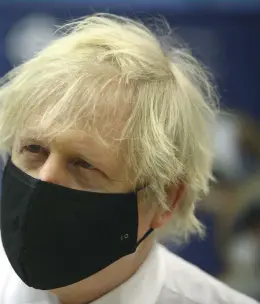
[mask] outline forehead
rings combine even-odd
[[[73,102],[71,101],[62,100],[62,102],[54,97],[42,101],[42,104],[37,105],[30,110],[25,110],[25,114],[21,113],[18,127],[22,133],[30,133],[35,137],[39,137],[48,139],[52,138],[53,139],[61,135],[71,136],[71,130],[78,132],[78,137],[83,138],[87,136],[100,139],[109,143],[113,142],[113,139],[120,139],[122,131],[132,111],[132,107],[129,103],[125,103],[122,99],[115,101],[111,97],[108,101],[108,96],[98,96],[91,98],[81,99],[73,98]]]
[[[22,107],[25,111],[20,116],[19,122],[16,126],[16,140],[31,138],[54,144],[58,147],[62,147],[63,151],[78,150],[83,151],[84,154],[93,155],[101,161],[115,167],[124,156],[125,149],[122,149],[126,140],[122,138],[122,132],[132,110],[131,103],[125,103],[125,97],[120,90],[115,94],[109,93],[113,88],[115,93],[118,88],[110,85],[103,90],[102,94],[97,92],[97,88],[92,87],[94,85],[91,81],[87,87],[89,91],[93,89],[92,93],[85,94],[81,96],[74,95],[70,98],[62,97],[53,93],[49,96],[35,95],[36,101],[31,100],[30,107]]]

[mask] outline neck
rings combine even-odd
[[[143,263],[145,261],[151,250],[153,242],[151,238],[149,237],[140,245],[135,253],[131,255],[124,257],[91,277],[79,282],[72,285],[54,290],[51,292],[57,295],[59,299],[61,304],[87,304],[103,296],[112,290],[119,286],[133,276]]]

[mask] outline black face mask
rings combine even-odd
[[[1,232],[3,245],[8,258],[16,273],[26,284],[37,289],[48,290],[65,286],[75,283],[96,273],[123,257],[135,252],[137,247],[152,231],[151,228],[138,243],[137,241],[138,223],[137,193],[119,194],[98,193],[75,190],[35,179],[25,173],[18,168],[9,160],[5,168],[2,185],[1,212]]]

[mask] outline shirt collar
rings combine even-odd
[[[160,293],[163,285],[165,275],[165,271],[164,264],[160,258],[159,251],[159,245],[155,244],[149,255],[145,261],[136,273],[127,281],[115,289],[90,304],[106,304],[110,303],[137,304],[149,303],[150,304],[155,304]]]

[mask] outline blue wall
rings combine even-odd
[[[260,95],[260,80],[259,76],[260,66],[260,13],[230,13],[232,12],[225,13],[210,9],[192,12],[191,6],[189,6],[189,11],[184,12],[177,9],[177,4],[183,1],[174,1],[175,5],[170,7],[170,1],[156,1],[166,6],[157,6],[149,5],[142,1],[142,12],[154,15],[163,14],[175,29],[176,27],[176,32],[185,38],[193,49],[195,54],[205,62],[213,71],[216,76],[222,98],[221,101],[225,106],[239,109],[247,112],[256,117],[260,116],[260,109],[259,105]],[[66,1],[66,3],[57,2],[27,1],[19,1],[28,3],[25,5],[11,4],[18,1],[13,0],[8,2],[8,6],[3,0],[0,4],[0,76],[7,72],[11,67],[5,53],[5,36],[13,25],[23,17],[32,12],[42,12],[50,14],[62,22],[72,18],[99,11],[108,11],[132,16],[135,15],[141,15],[140,10],[141,6],[136,3],[132,4],[113,5],[109,6],[104,4],[110,1],[95,2],[97,4],[86,7],[81,1],[73,2],[73,6]],[[95,3],[92,0],[86,3]],[[35,2],[39,2],[36,6]]]

